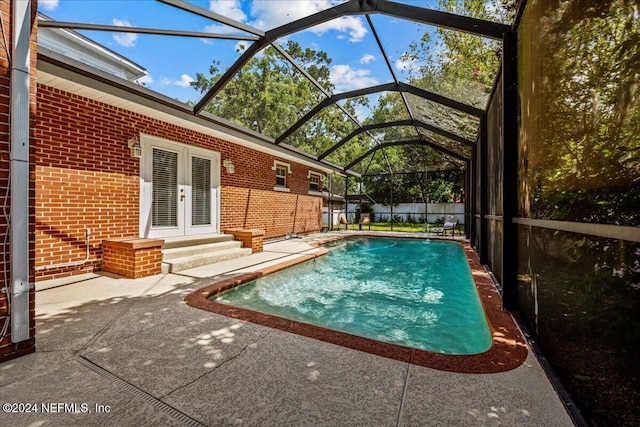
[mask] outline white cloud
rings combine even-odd
[[[341,3],[341,1],[331,0],[296,1],[287,0],[255,1],[251,3],[250,19],[242,9],[242,0],[210,0],[209,10],[224,16],[260,29],[266,30],[274,28],[305,17],[329,8]],[[361,18],[353,16],[344,16],[313,27],[307,30],[319,35],[332,31],[338,31],[337,39],[347,39],[352,42],[357,42],[362,40],[368,32]],[[226,25],[212,24],[204,27],[205,32],[226,34],[233,33],[238,33],[238,30]]]
[[[345,16],[338,19],[330,21],[310,29],[313,32],[320,35],[329,30],[335,30],[340,32],[349,33],[349,42],[357,42],[362,40],[368,32],[362,22],[361,18],[352,16]]]
[[[334,0],[294,1],[273,0],[264,2],[253,2],[251,8],[251,14],[255,19],[252,25],[258,28],[265,29],[271,29],[316,13],[334,6],[340,3]],[[362,40],[367,33],[366,29],[361,18],[353,16],[345,16],[324,23],[311,28],[307,30],[320,35],[332,30],[347,34],[350,42],[357,42]]]
[[[119,33],[113,35],[113,39],[120,45],[126,47],[135,47],[136,42],[138,38],[138,34],[128,33]],[[117,26],[128,27],[133,26],[129,22],[125,20],[120,20],[114,17],[113,24]]]
[[[360,63],[363,64],[367,64],[375,60],[375,56],[371,54],[366,53],[362,55],[362,56],[360,59]]]
[[[38,5],[38,6],[43,8],[43,9],[48,11],[52,11],[58,8],[59,4],[59,0],[39,0]]]
[[[403,56],[395,61],[395,66],[397,70],[408,73],[415,72],[419,71],[421,66],[420,61],[412,58]]]
[[[247,18],[246,14],[242,10],[241,5],[241,1],[237,0],[210,0],[209,5],[209,10],[213,12],[231,19],[241,22],[245,22]]]
[[[186,88],[190,86],[190,83],[194,81],[194,79],[188,75],[186,74],[182,74],[180,79],[181,80],[172,82],[172,84],[181,87]]]
[[[209,10],[213,12],[242,23],[246,22],[247,18],[246,14],[241,10],[241,1],[237,0],[210,0],[209,6]],[[219,34],[235,34],[242,33],[242,31],[227,25],[214,23],[204,27],[204,32]],[[209,44],[213,43],[213,39],[201,39],[204,43]]]
[[[336,65],[331,67],[330,82],[335,85],[336,91],[339,93],[377,85],[379,81],[374,77],[370,76],[372,70],[362,69],[354,69],[349,65]]]
[[[136,83],[148,85],[152,84],[154,81],[151,75],[148,74],[144,76],[137,79],[136,82]]]
[[[238,33],[240,32],[236,29],[232,27],[224,25],[216,24],[212,24],[204,27],[204,32],[216,34],[231,34]]]
[[[371,109],[365,106],[360,105],[356,105],[355,108],[355,115],[358,120],[362,122],[364,122],[367,118],[372,116],[372,112]]]
[[[194,81],[194,79],[190,76],[186,74],[182,74],[180,78],[180,80],[172,80],[166,77],[162,77],[160,84],[164,86],[168,86],[171,85],[186,88],[190,87],[190,83]]]

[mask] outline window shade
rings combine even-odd
[[[211,225],[211,160],[192,156],[192,225]]]
[[[157,148],[153,148],[152,171],[152,226],[157,227],[177,227],[177,167],[178,157],[177,153],[163,150]]]

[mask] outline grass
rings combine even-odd
[[[419,223],[393,223],[393,231],[404,232],[425,232],[425,224]],[[391,231],[391,224],[388,222],[372,222],[370,229],[372,231]],[[348,224],[347,226],[349,230],[360,230],[360,224]],[[430,228],[442,226],[442,224],[426,224]],[[463,226],[459,224],[456,229],[456,232],[463,230]],[[369,231],[369,226],[367,225],[362,225],[362,230]],[[345,229],[343,225],[340,225],[341,229]]]

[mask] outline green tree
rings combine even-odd
[[[521,81],[545,82],[537,86],[525,85],[521,87],[521,100],[529,106],[523,113],[521,156],[526,157],[520,193],[526,195],[521,206],[522,214],[540,218],[639,225],[640,221],[637,207],[640,202],[640,35],[639,2],[578,0],[554,5],[550,2],[530,8],[529,13],[545,24],[534,29],[524,26],[522,32],[523,57],[520,64]]]
[[[273,47],[269,46],[249,60],[245,65],[205,107],[206,111],[273,138],[277,138],[315,106],[324,99],[325,95],[287,60],[280,55]],[[335,106],[331,106],[324,109],[283,142],[316,155],[324,152],[345,135],[355,129],[355,125],[342,110]],[[289,41],[285,48],[288,54],[327,90],[332,91],[334,87],[330,80],[330,65],[332,61],[325,52],[301,47],[297,42]],[[203,93],[209,90],[220,78],[219,62],[215,61],[210,67],[208,75],[198,73],[192,86]],[[337,164],[345,164],[364,150],[356,145],[347,150],[334,154],[330,160]],[[342,107],[355,116],[356,108],[364,102],[362,98],[347,101]]]
[[[432,32],[425,31],[419,41],[410,45],[410,50],[403,55],[404,59],[420,65],[411,74],[409,84],[482,108],[486,106],[500,62],[500,43],[476,36],[456,31],[439,28]],[[463,163],[429,148],[412,145],[401,145],[384,149],[384,155],[377,154],[369,165],[367,173],[413,171],[421,174],[403,176],[397,174],[393,180],[395,201],[450,201],[461,192],[462,184],[458,178],[445,176],[431,179],[430,172],[454,168],[461,170]],[[453,109],[413,96],[407,96],[411,111],[407,111],[404,100],[396,93],[381,96],[368,123],[388,122],[411,116],[440,128],[475,141],[479,123],[478,119]],[[441,0],[438,5],[441,10],[493,21],[510,21],[515,11],[515,2],[507,0],[489,2],[482,0]],[[384,140],[391,141],[416,139],[421,137],[467,157],[472,153],[470,148],[440,135],[410,126],[404,126],[386,130],[382,136]],[[388,199],[390,180],[386,179],[368,179],[367,190],[381,198]],[[367,158],[362,164],[369,163]]]
[[[306,112],[323,98],[323,94],[290,63],[282,58],[274,48],[269,46],[249,61],[204,108],[207,111],[274,138],[278,136]],[[286,47],[287,52],[299,63],[320,83],[329,89],[333,88],[329,79],[329,66],[331,60],[326,53],[301,48],[299,44],[289,41]],[[221,76],[218,60],[210,66],[208,76],[198,72],[192,86],[203,93],[209,90]]]
[[[519,88],[521,104],[519,201],[521,216],[564,221],[603,223],[639,226],[640,220],[640,0],[574,0],[570,1],[528,2],[519,30]],[[528,322],[546,326],[537,338],[563,383],[574,397],[590,425],[639,425],[638,367],[636,354],[625,350],[638,348],[637,315],[640,302],[638,286],[640,275],[637,243],[555,231],[529,229],[524,240],[531,249],[525,262],[536,285],[535,304],[546,314]],[[576,358],[571,355],[587,351],[590,358]]]

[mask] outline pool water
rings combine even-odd
[[[363,238],[347,239],[325,246],[330,249],[328,254],[227,291],[212,298],[214,301],[327,328],[380,341],[441,353],[461,355],[482,353],[491,346],[491,336],[462,244],[453,242],[407,239]]]

